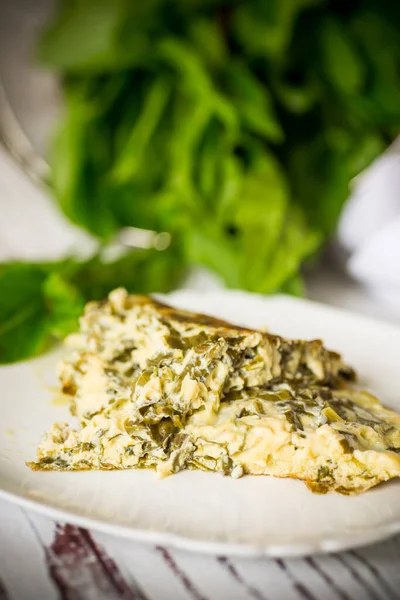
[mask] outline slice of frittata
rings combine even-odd
[[[78,430],[59,423],[46,435],[38,451],[38,462],[29,466],[38,469],[116,469],[154,467],[162,476],[187,468],[207,469],[237,476],[244,473],[303,478],[314,491],[336,490],[349,493],[361,491],[398,474],[399,418],[366,393],[346,389],[347,382],[354,379],[354,371],[345,365],[338,354],[326,350],[320,341],[293,341],[259,331],[238,327],[217,319],[174,309],[142,296],[131,296],[119,288],[105,302],[88,304],[82,318],[80,332],[69,339],[70,353],[59,369],[62,389],[71,398],[71,412],[78,418]]]
[[[345,494],[360,493],[381,482],[400,475],[400,415],[383,407],[377,399],[367,392],[348,390],[335,390],[317,385],[307,386],[300,384],[281,383],[264,388],[228,392],[216,411],[211,404],[194,411],[183,426],[166,417],[156,421],[150,417],[138,418],[136,408],[130,399],[121,399],[93,415],[79,432],[64,423],[57,424],[46,436],[39,449],[38,462],[30,466],[36,469],[62,470],[154,468],[163,476],[185,469],[198,469],[218,472],[235,477],[247,474],[297,478],[305,481],[312,491],[322,493],[333,490]]]
[[[298,381],[339,386],[345,381],[354,379],[354,371],[343,363],[339,354],[327,350],[319,340],[309,341],[287,340],[278,336],[236,326],[214,318],[172,308],[155,301],[148,297],[128,295],[122,288],[111,293],[106,301],[89,303],[81,319],[80,332],[66,340],[72,351],[59,369],[63,393],[70,395],[72,411],[83,424],[95,414],[122,399],[127,399],[134,404],[137,419],[150,418],[155,422],[170,416],[177,426],[181,426],[192,412],[211,404],[217,410],[222,397],[231,390],[239,390],[281,381]]]

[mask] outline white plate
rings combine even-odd
[[[82,472],[72,473],[31,472],[25,465],[25,461],[34,459],[36,445],[43,431],[56,420],[70,419],[67,407],[54,405],[49,385],[55,385],[54,368],[60,352],[33,361],[0,368],[1,410],[0,435],[0,496],[60,520],[65,520],[137,540],[204,552],[249,555],[289,556],[334,551],[373,542],[400,531],[400,482],[396,481],[382,485],[360,496],[347,497],[332,493],[324,496],[313,495],[300,481],[248,476],[236,481],[213,473],[184,472],[159,481],[153,471]],[[174,305],[216,315],[247,326],[268,326],[270,330],[292,337],[322,337],[329,347],[340,350],[346,359],[360,371],[363,384],[379,394],[386,404],[400,410],[400,328],[306,301],[281,296],[264,297],[238,292],[199,292],[179,291],[167,298]]]

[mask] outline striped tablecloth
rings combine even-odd
[[[333,555],[284,560],[278,559],[237,559],[225,556],[204,556],[137,544],[66,524],[60,524],[25,510],[9,502],[0,500],[0,600],[49,600],[60,598],[67,600],[92,600],[112,599],[145,600],[363,600],[400,599],[400,536],[370,547]],[[74,234],[66,230],[48,199],[23,177],[0,148],[0,260],[34,256],[42,258],[52,253],[60,253],[74,241]],[[325,275],[325,280],[310,282],[310,296],[376,316],[388,317],[387,313],[353,285]]]

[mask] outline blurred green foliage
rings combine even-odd
[[[70,259],[58,262],[40,263],[13,263],[0,265],[0,364],[25,359],[40,353],[49,348],[56,339],[61,339],[76,328],[85,303],[90,300],[101,300],[115,287],[122,286],[133,292],[148,292],[162,289],[167,291],[175,287],[181,274],[182,259],[173,244],[168,249],[162,252],[153,249],[131,252],[111,263],[105,262],[100,255],[85,261]]]
[[[386,0],[129,0],[64,0],[53,22],[41,38],[40,62],[63,76],[66,109],[53,144],[51,185],[61,208],[72,221],[97,236],[106,245],[124,225],[171,232],[174,248],[164,253],[150,252],[142,269],[134,252],[126,258],[137,266],[106,266],[98,258],[88,281],[86,264],[74,267],[86,276],[68,274],[39,286],[41,298],[52,295],[54,305],[64,296],[62,312],[77,298],[98,297],[113,286],[123,284],[135,291],[162,291],[174,285],[186,267],[202,264],[220,275],[227,285],[264,293],[279,291],[302,293],[300,267],[333,232],[352,178],[380,154],[400,130],[400,4]],[[59,333],[69,328],[62,323]]]

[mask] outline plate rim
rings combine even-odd
[[[400,519],[344,536],[328,537],[317,540],[298,541],[284,544],[257,544],[234,542],[219,542],[195,539],[185,535],[159,531],[146,530],[131,526],[110,522],[104,519],[81,515],[70,509],[59,508],[19,493],[6,490],[0,488],[0,499],[17,505],[21,508],[30,510],[35,513],[58,522],[71,524],[130,541],[155,546],[164,546],[175,550],[207,555],[224,555],[243,558],[299,558],[314,555],[330,554],[363,547],[388,539],[400,532]]]

